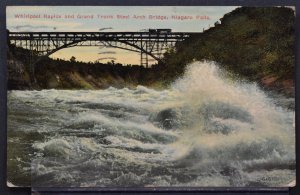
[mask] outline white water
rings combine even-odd
[[[39,135],[36,140],[20,140],[29,142],[32,155],[32,162],[26,162],[32,166],[32,185],[57,186],[90,186],[94,187],[109,186],[264,186],[283,186],[295,179],[295,130],[293,126],[294,112],[275,105],[274,100],[268,97],[254,84],[235,82],[226,78],[213,62],[196,62],[189,65],[183,78],[178,79],[168,90],[159,91],[140,86],[133,90],[125,88],[121,89],[109,88],[105,90],[75,90],[11,91],[8,96],[9,117],[8,121],[9,131],[16,131],[24,139],[29,139],[25,135],[31,133]],[[11,137],[11,142],[16,145],[20,142]],[[26,158],[24,152],[18,159]]]

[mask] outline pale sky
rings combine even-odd
[[[210,27],[227,13],[238,7],[226,6],[7,6],[7,28],[11,31],[15,32],[38,31],[49,31],[53,32],[70,31],[99,32],[99,29],[104,28],[103,32],[116,31],[140,31],[144,29],[154,28],[170,28],[174,32],[199,32]],[[78,61],[94,61],[100,58],[112,57],[117,59],[114,61],[126,64],[140,64],[140,54],[124,50],[111,48],[87,47],[74,47],[60,50],[49,57],[58,58],[69,60],[74,55]],[[171,19],[174,16],[190,16],[194,19],[184,20]],[[41,18],[17,18],[16,16],[23,14],[33,17],[39,16]],[[129,16],[129,19],[118,19],[116,15]],[[151,19],[151,17],[160,16],[168,18],[163,20],[157,19]],[[208,16],[210,19],[197,19],[197,16]],[[145,16],[145,19],[135,19],[134,16]],[[66,15],[75,17],[66,19]],[[59,16],[62,18],[53,18],[53,16]],[[103,63],[111,60],[102,60]],[[114,17],[104,19],[107,16]]]

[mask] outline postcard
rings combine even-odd
[[[295,136],[295,7],[191,6],[7,6],[7,70],[8,74],[7,111],[7,132],[8,138],[7,161],[7,182],[9,186],[64,187],[146,187],[273,187],[294,186],[296,181]]]

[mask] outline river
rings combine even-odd
[[[118,89],[111,87],[105,90],[54,90],[28,91],[8,91],[8,180],[15,185],[78,187],[136,187],[183,186],[188,187],[223,186],[283,186],[295,179],[295,141],[294,110],[277,104],[277,100],[267,95],[254,83],[239,82],[226,78],[226,74],[211,62],[195,62],[190,65],[182,78],[178,78],[167,90],[156,90],[141,86],[131,89],[126,88]],[[295,99],[286,99],[293,102]]]

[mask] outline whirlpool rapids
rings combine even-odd
[[[255,84],[243,83],[226,78],[225,73],[212,62],[194,62],[188,66],[184,76],[176,80],[167,90],[156,90],[141,86],[131,89],[126,88],[118,89],[111,87],[105,90],[53,90],[31,91],[8,91],[8,181],[15,185],[78,187],[141,187],[192,186],[196,187],[215,186],[225,187],[260,186],[284,186],[295,179],[295,139],[294,110],[277,104],[275,99],[270,97]]]

